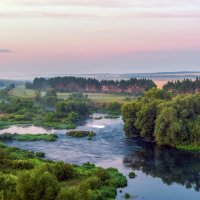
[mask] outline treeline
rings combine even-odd
[[[165,91],[170,91],[170,92],[179,94],[184,93],[193,93],[200,92],[200,78],[198,77],[195,79],[197,80],[185,79],[183,81],[177,80],[179,81],[170,81],[165,85],[164,85],[163,89],[167,90]]]
[[[195,94],[179,95],[173,98],[171,93],[165,91],[154,88],[144,94],[144,96],[137,99],[130,103],[126,104],[123,108],[123,119],[125,123],[124,128],[127,136],[137,136],[142,137],[146,139],[155,141],[161,145],[167,145],[183,149],[192,150],[199,150],[200,140],[200,94]]]
[[[138,92],[142,92],[156,86],[152,80],[144,79],[138,79],[134,78],[127,80],[116,81],[112,80],[102,80],[100,81],[96,79],[91,78],[75,77],[70,76],[68,77],[56,77],[47,79],[43,78],[35,78],[33,82],[33,83],[28,82],[26,83],[26,87],[27,89],[31,89],[44,90],[48,88],[53,88],[57,91],[62,92],[99,92],[118,93],[127,93]]]

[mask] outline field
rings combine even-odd
[[[83,93],[89,96],[88,97],[88,98],[93,100],[96,103],[108,103],[116,101],[117,102],[122,103],[130,99],[130,96],[121,94],[114,94],[96,93]],[[27,89],[26,90],[24,86],[17,86],[17,87],[13,89],[8,93],[12,96],[22,98],[34,98],[35,96],[35,91],[33,90]],[[71,93],[57,93],[59,99],[67,99]],[[45,94],[45,92],[41,92],[42,96],[46,95]]]

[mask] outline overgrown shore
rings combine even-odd
[[[0,144],[0,199],[29,200],[27,199],[39,200],[43,199],[50,200],[84,200],[115,199],[117,192],[117,188],[126,186],[127,182],[126,177],[119,173],[117,169],[112,168],[104,169],[100,167],[96,167],[94,164],[86,163],[81,166],[59,162],[55,162],[43,159],[44,154],[40,152],[35,153],[13,147],[8,147],[1,143]]]
[[[144,96],[140,97],[130,103],[126,104],[123,108],[123,119],[125,123],[124,128],[125,132],[128,137],[137,136],[141,137],[147,140],[152,140],[161,145],[174,147],[178,149],[190,151],[199,151],[200,141],[200,93],[192,94],[184,94],[175,96],[171,93],[164,90],[153,88],[145,93]]]

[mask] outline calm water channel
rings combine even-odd
[[[97,135],[91,140],[87,140],[87,138],[74,138],[67,136],[65,130],[46,130],[42,128],[32,126],[30,127],[18,127],[14,126],[6,130],[0,131],[0,133],[6,132],[23,134],[26,133],[56,133],[59,137],[57,141],[53,142],[46,142],[42,141],[32,142],[21,142],[17,141],[7,142],[7,145],[35,151],[41,151],[45,152],[48,159],[57,160],[79,164],[87,162],[92,162],[99,166],[108,167],[113,167],[117,168],[127,176],[130,171],[135,171],[138,176],[134,179],[128,179],[128,187],[124,188],[122,193],[118,193],[117,200],[124,199],[124,194],[127,192],[133,196],[137,200],[200,200],[200,153],[193,153],[178,151],[171,149],[163,148],[149,143],[145,143],[141,141],[136,141],[132,139],[128,139],[124,136],[122,119],[106,119],[96,120],[92,117],[83,125],[78,127],[77,129],[84,130],[91,130],[95,131]]]

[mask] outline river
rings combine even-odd
[[[32,126],[23,128],[14,126],[9,129],[0,131],[0,133],[6,132],[19,133],[23,134],[24,133],[56,133],[58,136],[58,140],[54,142],[37,141],[35,142],[22,142],[18,141],[6,142],[7,145],[14,146],[24,149],[35,151],[40,151],[45,152],[47,158],[53,160],[60,160],[71,163],[80,164],[87,162],[91,162],[103,167],[114,167],[126,175],[128,179],[128,186],[122,189],[122,194],[118,190],[117,200],[121,200],[124,199],[124,195],[127,191],[136,200],[188,200],[200,200],[200,153],[194,153],[179,151],[173,149],[160,147],[154,144],[126,138],[123,129],[123,122],[121,118],[117,119],[101,119],[99,120],[92,118],[87,120],[85,124],[76,128],[80,130],[91,130],[96,132],[96,135],[91,141],[86,138],[74,138],[66,135],[66,130],[47,130],[37,127]],[[138,176],[134,179],[129,179],[128,175],[133,170]]]

